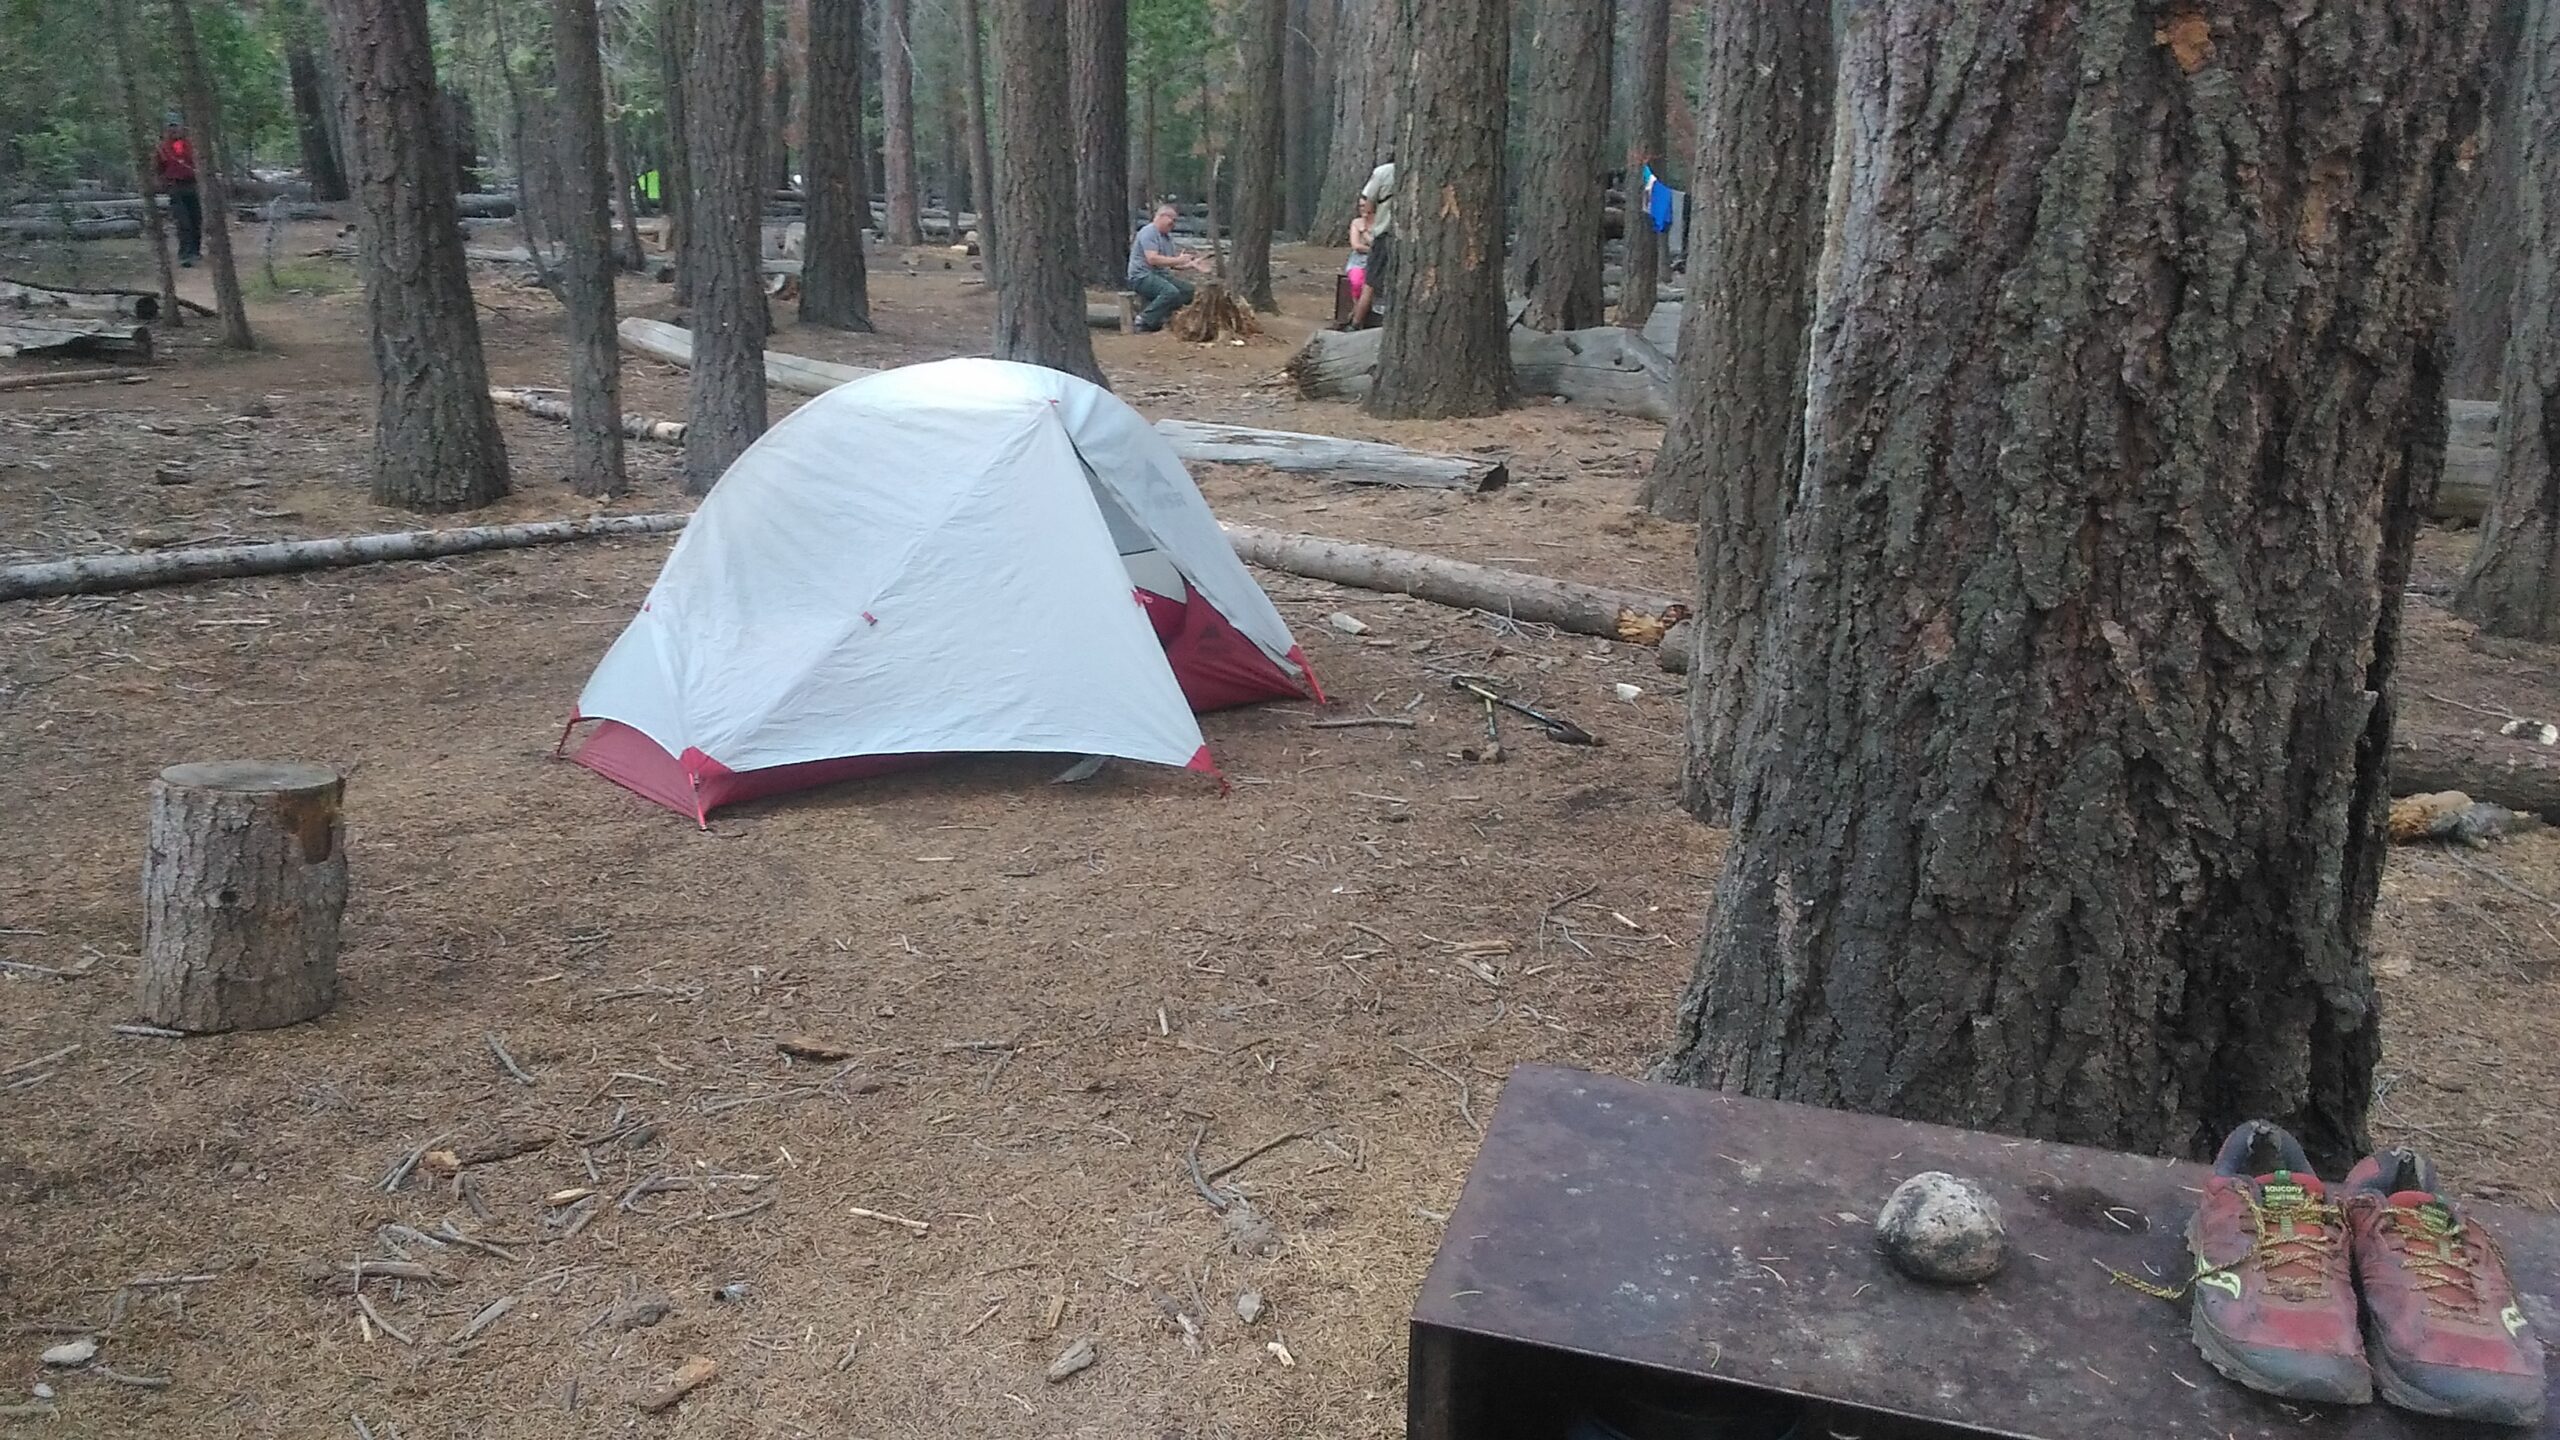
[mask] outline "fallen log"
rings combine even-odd
[[[662,533],[682,529],[687,515],[663,513],[424,531],[81,557],[0,568],[0,601],[133,590],[213,579],[239,578],[445,556],[618,535]]]
[[[2478,522],[2484,517],[2496,481],[2499,408],[2497,403],[2455,400],[2448,403],[2448,437],[2445,463],[2430,513],[2433,519]]]
[[[1508,484],[1507,466],[1499,461],[1422,452],[1377,442],[1165,418],[1153,427],[1188,461],[1262,466],[1286,472],[1331,475],[1353,484],[1490,491]]]
[[[517,209],[517,200],[512,194],[476,193],[457,196],[457,215],[462,218],[488,219],[513,217]]]
[[[41,319],[30,317],[0,320],[0,358],[36,353],[129,356],[148,361],[152,353],[151,332],[146,328],[116,316],[98,316],[83,320],[66,316]]]
[[[490,392],[493,401],[540,417],[566,423],[571,419],[571,407],[565,392],[525,387],[493,387]],[[631,438],[670,444],[684,443],[685,422],[664,420],[635,414],[625,414],[622,418],[622,433]]]
[[[1507,469],[1498,463],[1407,450],[1386,444],[1166,419],[1155,426],[1185,462],[1258,464],[1297,473],[1324,473],[1352,484],[1423,485],[1484,490],[1507,483]],[[767,350],[764,355],[768,384],[795,393],[814,395],[878,372]],[[690,331],[664,322],[634,317],[621,321],[617,332],[624,347],[680,367],[690,367]]]
[[[122,317],[147,322],[159,318],[159,297],[153,293],[128,290],[78,288],[36,285],[0,277],[0,310],[31,311],[49,310]]]
[[[125,366],[66,370],[0,377],[0,391],[6,391],[139,378],[142,372]]]
[[[1238,556],[1251,564],[1352,587],[1406,595],[1455,608],[1479,610],[1517,620],[1547,624],[1566,631],[1644,645],[1657,644],[1666,630],[1688,615],[1687,605],[1664,596],[1585,585],[1404,550],[1228,523],[1221,524]]]
[[[1526,396],[1552,395],[1609,412],[1660,420],[1668,418],[1673,371],[1670,360],[1642,336],[1614,326],[1550,333],[1515,326],[1509,333],[1509,349],[1520,392]],[[1304,398],[1361,399],[1374,379],[1383,331],[1338,332],[1328,330],[1316,332],[1288,363],[1285,370]]]
[[[23,217],[0,220],[0,232],[19,240],[58,240],[81,241],[137,237],[142,232],[139,218],[129,217],[66,221],[57,217]]]
[[[2414,730],[2396,738],[2391,754],[2390,790],[2394,796],[2455,790],[2560,823],[2560,747],[2546,747],[2534,741],[2469,730]]]

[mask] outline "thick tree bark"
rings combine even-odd
[[[975,201],[981,254],[990,281],[997,276],[996,213],[997,190],[988,128],[989,114],[986,97],[982,23],[979,0],[961,0],[960,12],[972,195]]]
[[[1070,110],[1075,140],[1078,272],[1086,285],[1117,290],[1123,286],[1122,270],[1133,230],[1128,215],[1128,0],[1067,0]]]
[[[176,49],[196,161],[198,189],[203,212],[203,250],[211,270],[224,346],[247,351],[255,345],[246,314],[232,247],[229,184],[224,170],[231,158],[223,129],[217,97],[193,22],[192,0],[167,0],[173,45]]]
[[[1404,64],[1410,57],[1402,0],[1339,0],[1335,30],[1338,56],[1323,182],[1307,241],[1312,244],[1331,247],[1345,245],[1359,190],[1396,142],[1401,128]]]
[[[2533,4],[2524,26],[2510,83],[2511,123],[2499,138],[2512,146],[2514,283],[2498,420],[2497,479],[2473,556],[2454,598],[2453,609],[2493,635],[2560,641],[2560,331],[2552,314],[2560,300],[2560,107],[2560,15],[2548,4]]]
[[[1246,0],[1239,17],[1243,26],[1241,94],[1238,109],[1235,236],[1230,283],[1232,289],[1257,310],[1274,313],[1278,308],[1272,292],[1271,261],[1272,236],[1282,221],[1284,174],[1283,53],[1286,42],[1287,0]]]
[[[810,0],[807,78],[808,139],[804,155],[807,224],[799,312],[801,322],[864,332],[874,329],[869,315],[864,233],[870,217],[859,157],[862,111],[860,45],[863,26],[863,0]]]
[[[345,783],[337,772],[312,765],[229,762],[172,766],[153,781],[143,878],[144,944],[139,970],[139,1014],[151,1024],[197,1033],[278,1027],[326,1014],[336,1002],[340,924],[349,881],[340,808]]]
[[[313,199],[325,202],[341,202],[350,198],[346,177],[338,155],[316,59],[309,46],[297,37],[287,44],[286,53],[290,91],[296,118],[297,136],[305,174],[311,186]]]
[[[1803,452],[1805,367],[1833,138],[1830,36],[1824,6],[1719,6],[1708,16],[1704,72],[1707,96],[1695,174],[1723,176],[1692,210],[1690,264],[1671,419],[1641,499],[1654,514],[1698,521],[1698,591],[1682,793],[1684,805],[1704,819],[1721,824],[1731,811],[1739,734],[1764,671],[1762,656],[1786,518]]]
[[[119,101],[140,204],[140,224],[153,256],[159,288],[158,311],[162,323],[173,329],[184,325],[184,307],[179,304],[167,219],[161,211],[152,126],[137,78],[137,58],[129,7],[133,0],[106,0],[103,13],[109,29],[110,55],[115,68]]]
[[[1628,148],[1624,172],[1627,201],[1625,264],[1617,319],[1622,326],[1641,331],[1651,317],[1658,296],[1664,242],[1643,215],[1642,169],[1650,164],[1660,176],[1665,158],[1670,12],[1669,0],[1629,0],[1632,56],[1629,63]]]
[[[886,209],[884,243],[899,246],[916,246],[922,244],[921,218],[915,137],[913,93],[914,63],[911,22],[911,0],[881,0],[879,72],[882,84],[884,192]]]
[[[1612,23],[1610,0],[1537,0],[1531,43],[1523,165],[1518,198],[1520,253],[1513,257],[1512,289],[1528,300],[1522,323],[1546,331],[1584,329],[1603,322],[1602,265],[1604,206],[1603,158],[1609,112]],[[1780,7],[1813,10],[1817,5]]]
[[[2519,240],[2517,195],[2524,179],[2519,164],[2518,73],[2526,61],[2520,52],[2526,13],[2534,0],[2494,0],[2488,54],[2487,97],[2466,168],[2469,178],[2463,253],[2457,272],[2450,333],[2451,355],[2446,381],[2450,397],[2488,402],[2500,396],[2514,297],[2524,254]]]
[[[996,307],[993,353],[999,358],[1043,365],[1106,384],[1093,354],[1078,266],[1074,142],[1069,128],[1058,121],[1068,111],[1067,0],[1005,0],[996,6],[996,53],[999,63],[998,116],[1005,143],[999,158],[995,207],[999,221],[995,269]]]
[[[455,511],[489,504],[509,490],[509,466],[492,406],[451,179],[456,171],[435,79],[425,0],[329,0],[328,15],[338,69],[347,77],[357,145],[351,178],[358,206],[367,321],[376,371],[376,430],[372,488],[376,502],[424,511]]]
[[[2149,1153],[2202,1153],[2249,1116],[2289,1126],[2329,1165],[2362,1152],[2379,1043],[2367,945],[2381,862],[2398,615],[2415,520],[2444,443],[2441,372],[2455,149],[2476,112],[2481,11],[2376,0],[2234,0],[2205,12],[2112,0],[1879,0],[1853,8],[1841,43],[1835,216],[1809,366],[1806,456],[1728,854],[1668,1075],[1756,1094]]]
[[[615,218],[618,229],[615,262],[626,271],[641,272],[647,268],[646,253],[638,222],[639,197],[635,185],[628,121],[617,121],[610,126],[610,181],[613,188]],[[613,101],[608,87],[608,106],[619,109]]]
[[[786,45],[770,53],[765,85],[767,113],[764,135],[764,184],[769,191],[789,190],[792,186],[789,137],[794,91],[791,70],[790,48]]]
[[[1330,76],[1324,38],[1330,26],[1331,0],[1287,0],[1282,72],[1285,159],[1281,229],[1303,238],[1313,223],[1322,180],[1324,100],[1330,93]]]
[[[1507,0],[1437,0],[1414,8],[1393,217],[1394,263],[1383,289],[1389,308],[1384,321],[1378,375],[1363,403],[1371,414],[1391,418],[1440,418],[1493,414],[1517,394],[1506,340],[1504,182],[1510,28]]]
[[[661,195],[667,224],[666,240],[674,272],[674,300],[680,305],[689,305],[693,298],[693,266],[691,256],[692,201],[691,128],[687,105],[686,60],[694,42],[694,0],[657,0],[656,18],[661,88],[666,109],[667,155],[662,171]]]
[[[698,340],[690,376],[685,488],[703,495],[766,428],[768,413],[762,354],[768,319],[761,282],[762,204],[761,146],[764,0],[697,0],[694,47],[686,62],[686,109],[692,132],[689,148],[694,327]]]
[[[558,209],[569,339],[573,449],[571,487],[581,496],[608,497],[627,489],[623,450],[609,165],[605,131],[601,38],[595,0],[552,0],[552,20],[561,186]]]

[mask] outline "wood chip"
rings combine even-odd
[[[506,1296],[492,1302],[477,1313],[471,1321],[451,1337],[452,1343],[461,1343],[478,1337],[518,1305],[518,1297]]]
[[[1045,1376],[1048,1383],[1057,1384],[1093,1365],[1098,1357],[1091,1337],[1079,1337],[1055,1358],[1047,1369]]]
[[[709,1356],[696,1355],[687,1358],[643,1402],[643,1408],[652,1412],[662,1412],[675,1406],[685,1395],[716,1378],[720,1372],[718,1362]]]
[[[905,1228],[919,1235],[928,1233],[930,1228],[927,1222],[857,1206],[848,1207],[848,1213],[854,1217],[868,1219]]]
[[[810,1036],[801,1035],[784,1038],[776,1042],[778,1050],[785,1055],[816,1062],[838,1062],[851,1058],[855,1052],[849,1047]]]

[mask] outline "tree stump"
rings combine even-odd
[[[1198,344],[1229,337],[1249,337],[1264,333],[1251,310],[1221,283],[1212,281],[1199,286],[1192,301],[1168,319],[1167,329],[1178,338]]]
[[[172,766],[153,783],[144,876],[144,946],[139,985],[140,1013],[149,1023],[192,1032],[271,1028],[319,1016],[335,1005],[341,916],[348,884],[340,811],[344,779],[329,768],[290,763],[216,762]]]

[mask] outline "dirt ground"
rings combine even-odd
[[[551,756],[567,706],[652,579],[667,542],[651,538],[0,607],[0,961],[0,1384],[22,1401],[55,1334],[105,1328],[104,1361],[159,1388],[57,1373],[59,1435],[374,1436],[1390,1436],[1402,1433],[1403,1321],[1509,1065],[1533,1059],[1639,1075],[1663,1044],[1722,840],[1672,805],[1681,691],[1646,652],[1273,574],[1262,576],[1344,713],[1411,717],[1414,729],[1310,730],[1314,706],[1270,705],[1203,719],[1233,788],[1123,765],[1084,785],[1050,785],[1058,761],[988,759],[739,807],[703,831]],[[352,278],[339,263],[298,258],[252,309],[266,349],[232,357],[192,326],[142,382],[0,394],[0,563],[145,545],[410,528],[365,498],[371,383]],[[1631,511],[1655,427],[1536,403],[1489,422],[1390,424],[1289,396],[1275,371],[1327,301],[1333,256],[1283,249],[1287,318],[1244,347],[1099,335],[1102,365],[1141,410],[1508,455],[1514,482],[1494,495],[1347,491],[1265,472],[1206,467],[1201,486],[1224,517],[1662,591],[1685,589],[1687,533]],[[2471,1193],[2549,1209],[2560,1126],[2560,840],[2542,832],[2479,851],[2397,851],[2377,938],[2388,1015],[2385,1133],[2426,1143]],[[314,1025],[178,1042],[114,1034],[131,1016],[143,789],[163,765],[243,754],[315,760],[346,768],[353,884],[339,1009]],[[880,364],[981,350],[990,306],[969,260],[923,251],[875,255],[876,337],[779,330],[775,349]],[[2468,537],[2430,536],[2414,607],[2412,671],[2447,724],[2476,709],[2560,718],[2560,652],[2480,651],[2425,592],[2457,570]],[[1569,749],[1516,730],[1504,765],[1461,760],[1480,722],[1446,687],[1455,670],[1494,673],[1606,736],[1606,749]],[[559,324],[546,296],[484,275],[484,331],[497,384],[559,383]],[[488,519],[572,515],[561,427],[503,411],[519,490]],[[306,1271],[402,1250],[439,1280],[369,1283],[372,1316]],[[679,506],[670,450],[635,444],[632,512]],[[716,1358],[720,1377],[664,1416],[636,1404],[687,1355]],[[626,371],[630,409],[680,415],[682,376],[643,362]],[[421,1148],[456,1151],[462,1178],[385,1176]],[[1189,1177],[1195,1150],[1242,1202],[1216,1212]],[[616,1303],[656,1295],[674,1308],[652,1327],[608,1322]],[[1099,1358],[1061,1385],[1042,1371],[1079,1336]],[[663,287],[632,283],[625,313],[670,315]],[[776,1048],[812,1036],[846,1058],[809,1063]],[[479,1246],[415,1237],[450,1224]]]

